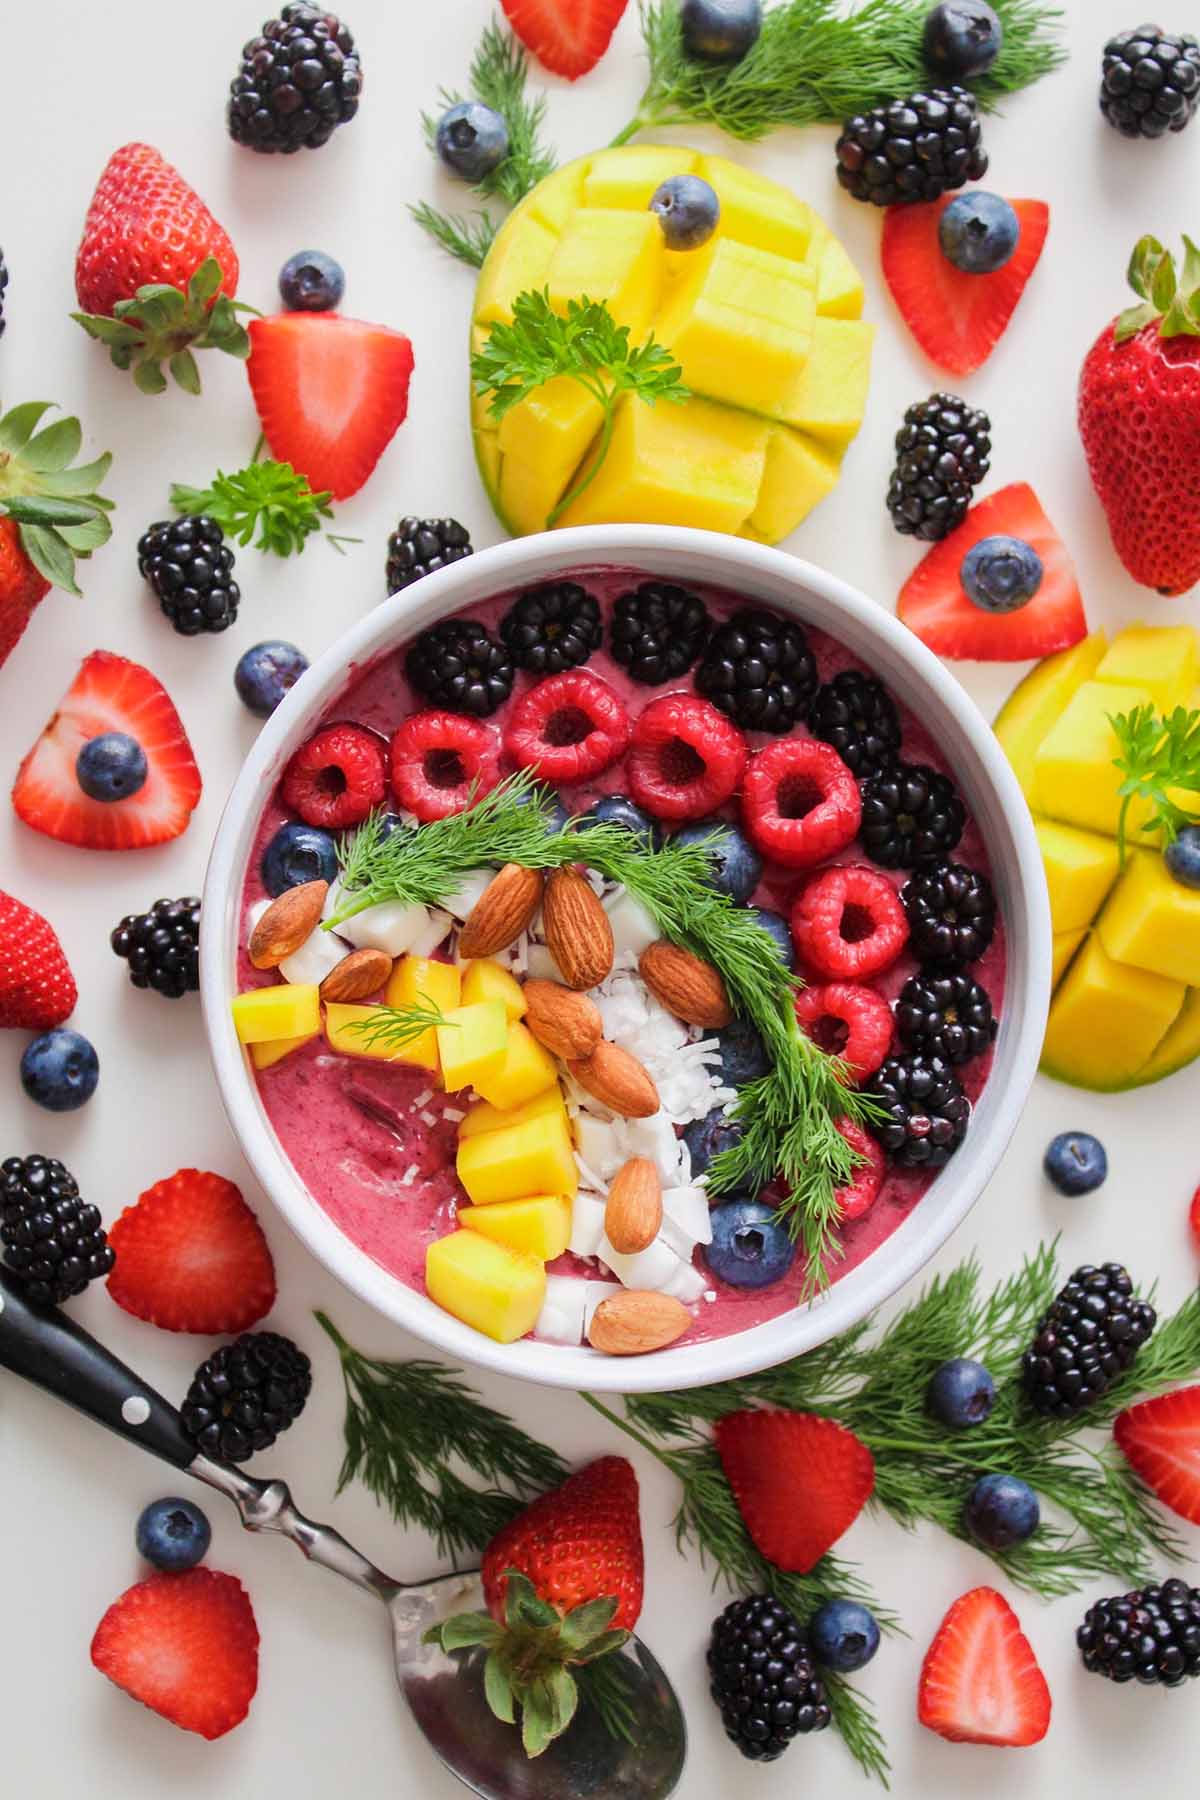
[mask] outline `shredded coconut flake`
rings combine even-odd
[[[407,1187],[411,1186],[415,1180],[418,1173],[418,1164],[409,1164],[400,1179],[400,1185]]]
[[[433,1096],[433,1090],[428,1088],[415,1095],[411,1103],[411,1110],[415,1110],[426,1106]]]
[[[426,1107],[420,1112],[419,1116],[422,1122],[427,1126],[431,1127],[436,1124],[436,1115]]]

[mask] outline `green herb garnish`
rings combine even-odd
[[[71,317],[93,338],[108,346],[112,363],[121,370],[132,370],[135,385],[145,394],[160,394],[169,385],[161,367],[165,360],[176,385],[196,396],[202,391],[194,350],[217,349],[245,361],[250,355],[250,337],[237,316],[240,312],[258,315],[258,309],[219,292],[224,277],[218,260],[210,256],[196,268],[185,291],[162,282],[140,286],[132,298],[115,303],[111,316],[72,312]]]
[[[439,1010],[422,1001],[417,1001],[400,1008],[385,1005],[372,1007],[366,1016],[351,1023],[349,1029],[362,1036],[365,1047],[373,1048],[386,1045],[395,1055],[432,1029],[454,1025]]]
[[[331,492],[313,493],[307,478],[289,463],[269,459],[253,462],[231,475],[220,471],[206,489],[173,483],[170,493],[171,504],[182,514],[204,514],[212,517],[224,532],[245,547],[253,543],[257,550],[283,557],[303,551],[309,535],[323,533],[322,521],[332,519]],[[360,541],[325,533],[330,543],[341,552],[344,543]]]
[[[1178,707],[1168,716],[1159,716],[1151,704],[1144,704],[1126,714],[1108,715],[1122,753],[1113,762],[1124,778],[1118,790],[1122,801],[1117,830],[1121,864],[1124,868],[1128,852],[1127,832],[1129,811],[1135,798],[1150,802],[1152,815],[1141,827],[1142,833],[1160,836],[1163,849],[1173,843],[1183,829],[1200,823],[1200,808],[1192,812],[1178,803],[1178,793],[1195,793],[1200,799],[1200,712]]]
[[[1158,323],[1160,337],[1200,336],[1200,248],[1183,233],[1184,253],[1182,272],[1177,272],[1175,260],[1156,237],[1144,235],[1135,246],[1127,271],[1128,282],[1139,297],[1139,304],[1124,311],[1117,320],[1114,335],[1117,343],[1125,342],[1147,326]]]
[[[848,117],[929,86],[931,79],[921,46],[929,0],[866,0],[847,16],[839,0],[790,0],[767,8],[758,41],[741,61],[729,66],[693,60],[684,51],[677,0],[649,0],[641,6],[641,24],[650,67],[648,84],[635,117],[612,142],[620,146],[642,130],[698,124],[716,126],[733,137],[752,142],[782,127],[841,123]],[[1052,33],[1063,14],[1034,0],[992,0],[1003,24],[1003,46],[992,68],[969,84],[985,110],[1006,94],[1028,86],[1056,68],[1067,55]]]

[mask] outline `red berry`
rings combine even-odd
[[[130,1696],[179,1727],[214,1741],[238,1725],[246,1716],[257,1688],[259,1635],[249,1598],[237,1578],[206,1568],[196,1568],[182,1573],[156,1575],[130,1588],[110,1606],[96,1629],[90,1650],[94,1666]]]
[[[1161,1503],[1194,1524],[1200,1524],[1200,1387],[1183,1388],[1131,1406],[1120,1413],[1114,1423],[1114,1439],[1136,1475],[1152,1490]]]
[[[836,854],[856,837],[861,820],[861,795],[855,777],[832,746],[816,739],[790,738],[772,744],[751,756],[743,781],[742,808],[746,830],[758,849],[773,860],[789,868],[811,868]]]
[[[851,864],[831,868],[810,880],[797,899],[791,914],[792,936],[798,951],[811,967],[827,978],[861,980],[878,973],[895,961],[909,938],[909,925],[895,889],[883,875],[863,865]]]
[[[1198,1187],[1192,1198],[1190,1213],[1190,1223],[1192,1234],[1198,1248],[1200,1248],[1200,1187]]]
[[[503,1620],[508,1571],[515,1568],[532,1582],[539,1596],[563,1615],[579,1605],[607,1596],[619,1601],[611,1623],[615,1629],[632,1629],[637,1623],[643,1601],[644,1567],[637,1475],[626,1458],[609,1454],[589,1464],[568,1477],[563,1484],[534,1500],[493,1538],[483,1553],[481,1574],[485,1603],[495,1619]]]
[[[390,751],[391,785],[398,802],[425,823],[463,811],[474,801],[489,793],[500,781],[499,744],[494,732],[475,720],[446,711],[428,710],[413,714],[392,736]]]
[[[514,704],[504,735],[504,748],[520,767],[534,768],[545,781],[568,785],[585,781],[603,772],[620,758],[629,743],[631,726],[626,708],[609,684],[585,671],[575,670],[549,677],[535,685]]]
[[[803,1031],[823,1049],[841,1058],[857,1084],[874,1073],[886,1058],[893,1036],[893,1014],[887,1001],[873,989],[850,982],[838,982],[820,986],[810,986],[798,993],[795,1004],[796,1017]]]
[[[828,1418],[798,1412],[759,1409],[729,1413],[716,1422],[714,1433],[717,1451],[747,1530],[758,1551],[779,1569],[807,1574],[852,1525],[874,1490],[875,1472],[871,1451],[848,1429]]]
[[[626,772],[630,793],[637,803],[660,820],[683,821],[704,817],[726,802],[736,792],[746,765],[748,751],[744,735],[708,701],[685,694],[671,694],[651,702],[636,721]]]
[[[283,775],[282,792],[285,804],[307,824],[334,830],[359,824],[385,797],[385,753],[377,734],[352,724],[338,723],[322,729],[294,754]]]
[[[14,897],[0,891],[0,1028],[16,1028],[41,1032],[62,1024],[72,1013],[77,999],[77,986],[56,933],[47,920]]]
[[[500,0],[516,38],[548,69],[572,81],[589,72],[605,53],[628,0]]]
[[[128,1313],[166,1330],[202,1334],[240,1333],[260,1321],[275,1303],[276,1283],[273,1261],[260,1224],[235,1185],[217,1174],[184,1168],[171,1177],[156,1183],[120,1215],[107,1234],[117,1261],[107,1283],[111,1298]]]
[[[859,1126],[847,1119],[838,1121],[838,1130],[863,1160],[855,1169],[849,1183],[837,1191],[840,1219],[843,1223],[858,1219],[867,1213],[878,1198],[885,1172],[885,1158],[881,1147],[873,1137]]]
[[[1020,1747],[1040,1743],[1049,1729],[1052,1707],[1049,1689],[1032,1649],[1008,1603],[995,1590],[982,1586],[963,1595],[950,1607],[928,1651],[920,1675],[917,1712],[920,1723],[951,1742]]]
[[[76,290],[79,307],[88,314],[111,315],[117,302],[133,298],[139,286],[163,283],[182,290],[203,261],[214,257],[221,268],[223,293],[231,297],[237,292],[239,273],[238,257],[226,233],[183,177],[153,147],[135,141],[116,150],[103,169],[90,203],[76,257]]]

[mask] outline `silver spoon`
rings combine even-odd
[[[0,1268],[0,1366],[29,1380],[125,1438],[220,1492],[236,1505],[245,1529],[287,1536],[311,1560],[375,1596],[388,1608],[398,1686],[419,1728],[447,1769],[484,1800],[666,1800],[680,1782],[686,1751],[685,1720],[668,1678],[645,1644],[636,1636],[622,1655],[636,1724],[634,1745],[611,1735],[586,1700],[568,1731],[532,1762],[521,1751],[518,1732],[494,1718],[484,1698],[480,1653],[450,1655],[422,1641],[425,1631],[453,1611],[476,1610],[484,1604],[478,1571],[445,1575],[420,1583],[399,1582],[385,1574],[331,1527],[311,1521],[296,1508],[285,1482],[256,1480],[231,1465],[195,1453],[174,1407],[63,1313],[31,1305],[14,1279]]]

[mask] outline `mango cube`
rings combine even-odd
[[[444,1014],[444,1023],[436,1027],[437,1044],[444,1088],[450,1093],[474,1085],[499,1069],[505,1058],[509,1030],[506,1009],[501,1001],[485,1001],[454,1009]]]
[[[786,537],[837,484],[840,468],[838,458],[822,445],[787,427],[781,426],[771,431],[757,504],[750,520],[750,528],[766,543],[775,543]]]
[[[1152,703],[1148,689],[1093,681],[1084,682],[1075,692],[1035,752],[1032,801],[1038,810],[1056,819],[1098,832],[1115,834],[1122,804],[1118,794],[1120,778],[1113,762],[1120,750],[1109,715],[1128,712],[1137,706]],[[1136,799],[1128,812],[1131,838],[1149,815],[1149,802]]]
[[[705,156],[697,172],[715,189],[720,205],[719,233],[724,237],[798,262],[806,256],[817,220],[811,209],[779,184],[731,160],[717,156]]]
[[[544,1301],[546,1280],[544,1264],[535,1257],[523,1255],[475,1231],[459,1230],[429,1245],[426,1254],[426,1288],[431,1299],[454,1317],[501,1343],[512,1343],[532,1330]]]
[[[561,517],[564,525],[629,522],[684,525],[736,533],[748,519],[756,503],[764,469],[770,427],[768,421],[695,397],[683,403],[659,402],[651,407],[631,395],[618,402],[611,448],[597,476]]]
[[[861,318],[864,301],[864,290],[862,278],[840,241],[822,224],[814,233],[806,258],[816,277],[816,308],[818,316],[855,320]]]
[[[584,166],[581,162],[574,162],[558,170],[541,182],[529,197],[529,215],[556,235],[561,233],[568,220],[582,202]]]
[[[568,488],[571,472],[548,462],[530,462],[501,452],[498,486],[496,496],[499,513],[510,531],[518,535],[530,535],[547,529],[547,522]]]
[[[510,1021],[522,1018],[527,1010],[526,1000],[521,985],[509,970],[499,963],[489,959],[479,959],[468,962],[462,972],[461,1000],[463,1004],[473,1004],[487,1000],[500,1000],[504,1005]]]
[[[1039,821],[1036,828],[1048,883],[1052,923],[1055,933],[1065,933],[1083,929],[1089,925],[1116,880],[1119,869],[1119,855],[1115,840],[1048,821]]]
[[[1179,1014],[1186,991],[1183,983],[1112,961],[1094,932],[1071,964],[1052,1003],[1043,1052],[1043,1066],[1051,1075],[1086,1087],[1109,1090],[1128,1085],[1155,1050]]]
[[[565,1114],[548,1112],[517,1125],[482,1132],[459,1139],[456,1163],[457,1176],[472,1202],[478,1205],[551,1193],[574,1195],[578,1185],[578,1173]]]
[[[530,285],[546,285],[554,310],[565,314],[571,299],[587,298],[605,302],[618,325],[627,325],[635,342],[645,336],[658,304],[664,272],[664,240],[658,218],[651,213],[585,208],[576,213],[567,225],[554,250],[544,281]]]
[[[498,434],[501,453],[534,465],[546,464],[565,477],[574,472],[603,423],[603,409],[599,401],[569,376],[557,376],[509,410],[500,424]]]
[[[495,493],[498,489],[501,473],[501,455],[497,433],[484,429],[475,429],[474,444],[477,464],[481,479],[489,492]]]
[[[655,332],[681,365],[684,383],[695,392],[773,416],[795,388],[809,355],[816,309],[815,279],[808,266],[718,235],[702,249],[691,253],[691,272],[677,284],[658,321]]]
[[[542,289],[546,284],[557,241],[554,233],[530,214],[521,217],[513,228],[498,235],[481,273],[475,300],[475,317],[479,324],[488,325],[496,321],[511,322],[513,302],[522,292]]]
[[[1139,1084],[1149,1083],[1165,1078],[1200,1057],[1200,989],[1192,988],[1187,991],[1183,1006],[1176,1020],[1149,1060],[1138,1072],[1137,1080]]]
[[[550,1116],[566,1121],[566,1108],[560,1089],[556,1086],[547,1089],[519,1108],[503,1110],[481,1100],[472,1106],[458,1126],[457,1134],[460,1139],[527,1123],[532,1120]]]
[[[366,1004],[336,1003],[325,1006],[325,1036],[331,1049],[343,1054],[420,1068],[436,1074],[438,1066],[436,1041],[431,1032],[422,1033],[420,1037],[400,1046],[382,1036],[375,1036],[365,1028],[382,1012],[378,1006]]]
[[[564,1254],[570,1240],[572,1219],[572,1203],[569,1197],[558,1195],[544,1195],[481,1206],[460,1207],[457,1216],[459,1225],[494,1239],[523,1254],[535,1256],[545,1264]]]
[[[999,714],[993,728],[1027,798],[1032,798],[1036,752],[1071,697],[1084,682],[1092,679],[1108,648],[1104,632],[1098,632],[1071,648],[1044,659],[1021,682]]]
[[[1121,963],[1200,987],[1200,893],[1173,880],[1162,857],[1154,851],[1135,851],[1098,922],[1099,937],[1108,955]]]
[[[233,1020],[239,1040],[246,1045],[267,1043],[283,1039],[314,1036],[320,1031],[320,1005],[317,985],[283,983],[263,987],[240,994],[230,1002]]]
[[[1196,633],[1191,626],[1147,626],[1138,624],[1127,628],[1116,636],[1096,671],[1097,681],[1136,686],[1148,690],[1159,713],[1169,713],[1176,706],[1189,701],[1197,680],[1198,652]]]
[[[632,210],[644,214],[654,193],[662,182],[675,175],[694,173],[700,159],[696,152],[671,147],[638,145],[632,148],[601,151],[594,156],[582,183],[582,203],[587,207]]]
[[[420,1003],[444,1015],[460,1005],[462,978],[461,970],[455,965],[414,955],[405,955],[395,962],[385,993],[385,1004],[400,1009]],[[439,1067],[436,1034],[432,1027],[408,1046],[403,1060],[435,1070]]]
[[[314,1039],[320,1033],[306,1033],[295,1037],[262,1042],[253,1043],[248,1046],[251,1061],[255,1069],[261,1071],[273,1066]]]
[[[1052,941],[1052,986],[1056,986],[1087,934],[1086,928],[1055,934]]]
[[[862,321],[817,316],[813,328],[809,357],[776,416],[837,450],[843,450],[857,434],[865,412],[869,383],[874,327]]]
[[[500,1108],[510,1110],[521,1106],[557,1082],[557,1066],[552,1056],[519,1021],[510,1021],[504,1058],[496,1068],[478,1076],[474,1083],[476,1091],[483,1099]]]

